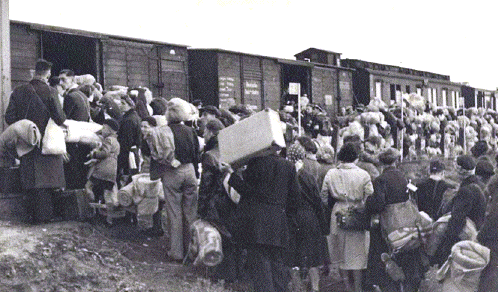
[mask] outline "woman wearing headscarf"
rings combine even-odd
[[[287,152],[287,159],[296,164],[297,175],[299,186],[299,195],[297,199],[296,214],[294,219],[295,228],[294,232],[295,248],[292,253],[293,257],[292,265],[309,270],[309,276],[311,281],[312,291],[319,291],[319,267],[325,264],[328,254],[326,244],[326,239],[324,234],[328,233],[326,221],[320,199],[319,194],[319,189],[313,176],[303,168],[303,160],[307,153],[301,144],[297,142],[290,146]]]
[[[358,158],[358,147],[353,143],[347,143],[342,146],[337,156],[339,163],[336,168],[330,169],[324,180],[321,191],[321,196],[322,202],[326,204],[331,196],[336,202],[333,207],[330,220],[329,250],[332,263],[338,264],[345,285],[351,291],[351,281],[355,291],[361,291],[362,283],[361,284],[362,270],[367,268],[368,248],[369,239],[367,231],[348,231],[339,229],[335,214],[338,212],[343,212],[351,208],[357,208],[362,206],[366,200],[373,192],[373,186],[369,174],[355,164]]]

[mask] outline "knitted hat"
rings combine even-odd
[[[457,165],[466,170],[472,170],[476,167],[476,163],[473,157],[469,155],[462,155],[457,157]]]
[[[299,143],[296,142],[289,146],[287,150],[287,159],[293,162],[295,162],[304,158],[306,153],[306,151],[304,147]]]

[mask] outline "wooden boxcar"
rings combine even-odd
[[[465,83],[462,87],[462,95],[465,102],[465,108],[478,107],[482,107],[494,110],[498,110],[497,100],[498,98],[498,90],[491,90],[476,88],[470,86]]]
[[[37,58],[43,58],[53,63],[52,75],[57,75],[61,69],[73,69],[77,75],[86,74],[92,74],[105,88],[112,85],[135,86],[144,86],[149,88],[155,97],[159,96],[169,98],[175,96],[189,100],[188,81],[188,63],[187,46],[137,39],[116,36],[44,25],[15,21],[11,21],[10,29],[11,45],[11,70],[12,88],[29,80]]]
[[[218,49],[193,49],[189,48],[189,71],[191,91],[194,99],[202,100],[204,104],[209,104],[225,108],[235,103],[247,104],[255,109],[270,108],[277,110],[283,105],[290,101],[297,101],[297,95],[289,94],[289,83],[299,83],[301,88],[301,96],[305,95],[314,103],[319,105],[330,113],[335,113],[339,107],[338,103],[342,101],[346,106],[352,103],[352,70],[326,64],[322,64],[300,60],[293,60],[262,56]]]
[[[344,59],[340,61],[343,66],[355,69],[353,81],[354,94],[358,102],[362,104],[367,105],[373,97],[379,97],[388,104],[400,103],[402,94],[407,93],[416,93],[424,97],[435,106],[448,106],[458,108],[462,106],[461,101],[461,84],[450,81],[450,76],[395,66],[370,62],[354,59]]]
[[[306,61],[312,64],[312,90],[313,102],[322,106],[331,114],[336,114],[341,108],[355,105],[355,101],[353,91],[353,78],[355,70],[341,66],[341,60],[340,53],[313,48],[309,48],[295,55],[297,60]]]

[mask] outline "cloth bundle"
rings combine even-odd
[[[448,223],[451,218],[451,213],[447,213],[441,217],[433,224],[432,233],[429,238],[426,248],[426,252],[429,256],[433,256],[442,240],[448,225]],[[476,241],[477,235],[477,231],[476,227],[474,223],[470,218],[466,218],[466,223],[462,231],[459,235],[460,240],[465,240]]]
[[[456,243],[452,248],[450,256],[437,273],[437,278],[439,281],[443,281],[443,292],[458,292],[477,291],[482,270],[486,267],[490,260],[490,249],[475,242],[466,240]]]
[[[409,250],[420,246],[422,238],[420,238],[421,233],[431,228],[431,221],[427,219],[427,216],[422,216],[419,212],[417,207],[414,202],[409,199],[405,202],[389,204],[380,216],[380,223],[385,239],[394,251],[405,250]]]
[[[96,123],[71,120],[66,120],[63,124],[67,126],[67,134],[64,141],[71,143],[75,143],[92,144],[101,142],[101,140],[96,133],[102,129],[102,125]]]
[[[15,148],[17,156],[21,157],[22,156],[28,153],[32,150],[37,146],[40,146],[41,134],[38,128],[35,123],[27,119],[23,119],[11,125],[4,130],[0,135],[0,157],[5,157],[8,150]]]
[[[168,100],[168,107],[166,116],[171,115],[171,114],[175,116],[180,120],[185,121],[191,121],[199,119],[199,112],[197,108],[192,104],[180,98],[175,97]]]
[[[207,266],[215,266],[221,262],[223,258],[222,245],[222,241],[221,236],[218,230],[208,222],[202,219],[198,219],[192,223],[191,227],[192,241],[190,247],[190,251],[193,255],[197,255],[193,263],[195,267],[201,263]]]
[[[164,200],[164,194],[162,182],[159,180],[150,180],[150,175],[142,173],[142,174],[133,175],[131,183],[121,188],[118,194],[118,201],[120,205],[127,207],[133,205],[137,205],[137,215],[151,215],[158,211],[159,204],[159,200]]]

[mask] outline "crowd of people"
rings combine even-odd
[[[221,161],[218,136],[221,130],[255,114],[250,107],[237,104],[225,110],[198,102],[189,103],[178,98],[153,97],[148,88],[115,86],[103,89],[91,75],[77,76],[68,68],[51,77],[51,62],[40,60],[36,63],[33,80],[12,90],[4,121],[11,126],[21,121],[29,120],[44,134],[50,119],[67,132],[67,120],[99,124],[98,141],[65,143],[65,154],[47,154],[35,145],[25,152],[13,155],[18,159],[27,211],[31,223],[50,222],[58,218],[57,195],[61,189],[72,190],[87,189],[95,203],[109,203],[111,196],[137,180],[137,175],[146,174],[151,181],[161,181],[162,189],[151,209],[152,226],[143,231],[150,236],[169,236],[167,254],[171,261],[184,262],[191,242],[190,227],[196,219],[203,219],[216,227],[222,237],[223,261],[211,269],[211,278],[229,283],[238,282],[247,271],[255,291],[288,291],[292,272],[309,279],[311,290],[318,291],[321,275],[337,271],[347,291],[417,291],[430,267],[442,267],[447,261],[455,244],[462,241],[461,234],[469,220],[477,233],[472,239],[491,250],[490,263],[480,275],[479,291],[495,291],[498,286],[496,265],[498,248],[497,210],[498,178],[495,174],[498,125],[496,111],[482,109],[454,110],[450,108],[435,108],[415,94],[404,96],[402,104],[389,106],[375,98],[369,105],[346,109],[333,119],[317,106],[302,100],[300,114],[294,104],[284,105],[279,111],[286,147],[271,147],[264,155],[251,158],[244,166],[235,168]],[[395,210],[406,210],[408,201],[414,201],[419,212],[423,211],[432,223],[445,216],[449,218],[435,250],[429,252],[424,243],[405,249],[394,248],[385,234],[389,219],[400,215]],[[428,177],[412,180],[397,166],[401,160],[430,160]],[[343,228],[340,215],[349,213],[356,210],[368,224],[356,230]],[[97,212],[95,220],[108,222]],[[456,158],[453,170],[447,162]],[[393,267],[398,269],[398,277],[393,274]],[[457,173],[449,179],[445,173]],[[162,222],[163,214],[166,219],[165,230]],[[422,234],[416,237],[422,242]]]

